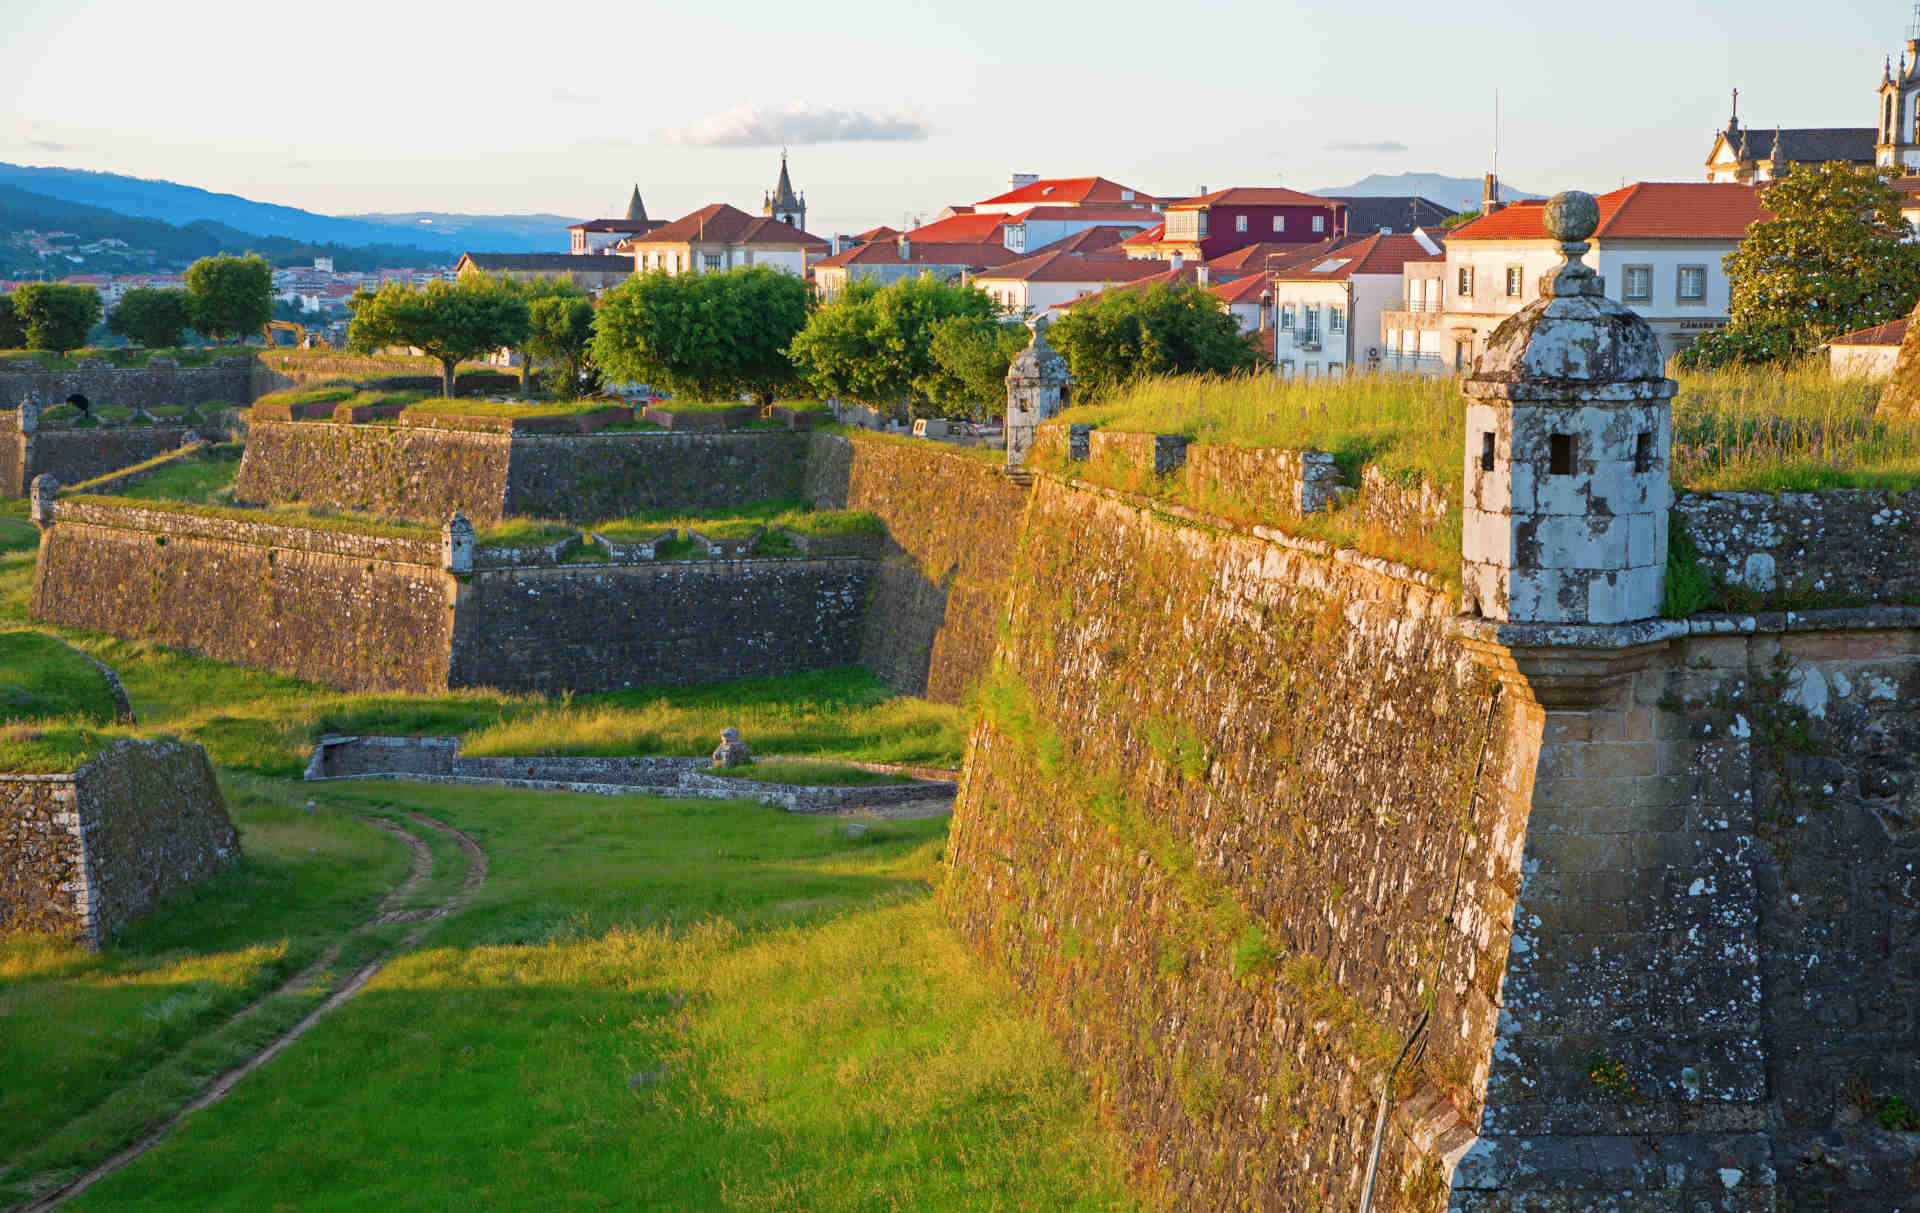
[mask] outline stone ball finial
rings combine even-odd
[[[1564,191],[1552,197],[1544,208],[1544,223],[1547,234],[1560,243],[1578,243],[1588,241],[1598,228],[1600,215],[1597,199],[1593,195],[1580,191]]]

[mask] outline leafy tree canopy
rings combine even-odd
[[[85,344],[88,334],[102,317],[102,301],[99,293],[93,286],[50,283],[35,283],[18,286],[13,297],[27,349],[52,351],[62,355]]]
[[[24,348],[26,340],[24,327],[12,294],[0,294],[0,349],[13,349]]]
[[[950,284],[925,274],[880,288],[864,282],[852,283],[832,305],[819,309],[793,343],[790,353],[806,379],[821,393],[876,404],[931,401],[937,391],[952,391],[953,378],[935,361],[934,348],[935,327],[945,320],[966,317],[990,323],[997,317],[997,306],[985,292],[971,286]]]
[[[1028,343],[1030,336],[1025,326],[970,315],[947,317],[933,324],[931,350],[936,371],[925,381],[928,397],[951,413],[966,413],[982,420],[1004,417],[1006,397],[1005,379],[1011,359]]]
[[[265,259],[256,255],[237,257],[224,255],[199,259],[189,267],[184,278],[192,300],[192,327],[219,343],[257,333],[272,317],[273,292],[271,267]]]
[[[1083,401],[1099,398],[1142,376],[1194,373],[1231,373],[1252,371],[1260,360],[1255,348],[1215,297],[1193,285],[1174,286],[1162,284],[1139,291],[1113,291],[1075,307],[1047,330],[1047,341],[1067,359],[1077,394]]]
[[[108,317],[107,323],[110,330],[136,344],[156,349],[178,346],[185,331],[192,325],[191,297],[188,291],[173,289],[133,288],[125,292]]]
[[[547,294],[529,301],[531,328],[525,351],[530,358],[553,364],[563,369],[564,381],[556,388],[561,396],[571,398],[596,386],[599,376],[591,360],[596,308],[584,295]]]
[[[628,279],[603,294],[594,327],[591,358],[602,374],[614,379],[652,384],[705,399],[725,399],[745,393],[766,404],[796,383],[795,367],[785,351],[807,323],[810,300],[805,282],[767,267],[746,267],[722,273],[671,275],[658,271]]]
[[[532,329],[528,305],[517,288],[484,275],[468,275],[455,282],[435,279],[423,291],[392,281],[375,293],[360,289],[348,302],[353,314],[348,333],[348,348],[368,354],[391,346],[414,347],[439,360],[443,370],[443,395],[455,395],[455,369],[461,361],[504,348],[521,348]]]
[[[1866,171],[1841,163],[1799,168],[1765,189],[1760,199],[1773,217],[1757,223],[1724,262],[1733,289],[1727,328],[1701,337],[1678,358],[1683,366],[1715,366],[1733,363],[1762,363],[1803,356],[1834,335],[1887,322],[1911,312],[1920,296],[1920,247],[1900,212],[1901,196],[1890,184],[1894,169]]]

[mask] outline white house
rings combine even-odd
[[[771,217],[755,217],[725,203],[716,203],[625,242],[632,249],[634,269],[638,274],[659,270],[672,274],[725,272],[739,267],[765,266],[804,278],[809,256],[819,256],[829,248],[827,242]]]
[[[1134,260],[1119,255],[1097,256],[1055,250],[975,273],[970,281],[993,297],[1004,315],[1020,317],[1044,313],[1058,305],[1093,294],[1111,286],[1129,283],[1169,269],[1166,263]]]
[[[971,209],[972,213],[1012,215],[1037,207],[1080,207],[1137,209],[1150,223],[1158,218],[1153,213],[1163,200],[1098,176],[1076,178],[1044,179],[1028,174],[1014,174],[1009,191],[977,203]]]
[[[1670,357],[1700,335],[1725,326],[1730,304],[1730,285],[1722,263],[1754,223],[1768,218],[1754,186],[1721,183],[1639,183],[1599,196],[1600,222],[1584,261],[1602,276],[1608,296],[1642,314]],[[1445,241],[1443,355],[1457,372],[1468,369],[1495,327],[1539,296],[1539,280],[1560,261],[1557,247],[1543,227],[1544,201],[1511,204],[1456,228]]]
[[[1836,379],[1849,378],[1884,379],[1891,377],[1897,364],[1899,353],[1909,328],[1909,318],[1901,319],[1834,337],[1826,343],[1831,377]]]
[[[1033,207],[1006,216],[998,229],[1008,250],[1018,254],[1036,252],[1060,240],[1097,228],[1113,228],[1129,236],[1138,235],[1157,219],[1150,211],[1130,207],[1064,206]]]
[[[889,240],[875,240],[840,251],[814,263],[814,284],[819,296],[829,299],[839,294],[850,282],[864,280],[883,286],[928,273],[941,280],[958,281],[1017,259],[1001,243],[927,243],[914,239],[911,234],[900,234]]]
[[[1275,315],[1274,354],[1276,370],[1283,377],[1319,378],[1382,369],[1382,314],[1402,305],[1403,269],[1408,262],[1438,257],[1441,248],[1422,231],[1404,235],[1380,233],[1294,255],[1273,264],[1270,280]]]

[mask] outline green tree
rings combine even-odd
[[[348,303],[353,315],[348,329],[348,347],[367,354],[391,346],[415,347],[442,363],[444,395],[455,395],[455,371],[461,361],[504,348],[519,348],[526,342],[531,326],[527,302],[509,285],[483,275],[468,275],[455,282],[435,279],[423,291],[391,281],[377,293],[358,290]]]
[[[1075,307],[1047,330],[1047,341],[1066,358],[1080,400],[1094,400],[1142,376],[1193,373],[1231,373],[1251,371],[1260,362],[1258,353],[1217,298],[1195,286],[1159,284],[1142,291],[1113,291]]]
[[[1682,366],[1715,366],[1733,363],[1763,363],[1803,356],[1834,335],[1883,323],[1910,313],[1920,295],[1920,248],[1900,210],[1901,196],[1890,184],[1894,169],[1866,171],[1841,163],[1801,167],[1765,189],[1760,200],[1773,217],[1754,224],[1738,247],[1723,260],[1733,290],[1727,327],[1703,336],[1678,357]]]
[[[926,274],[881,288],[858,282],[848,287],[834,304],[819,309],[792,343],[791,354],[805,378],[824,394],[877,404],[930,402],[935,391],[950,389],[951,379],[934,358],[934,331],[940,322],[954,318],[970,318],[992,323],[999,313],[992,299],[978,288],[947,283]]]
[[[597,386],[598,376],[591,356],[596,312],[592,302],[582,294],[569,295],[553,294],[529,300],[531,334],[527,341],[525,353],[528,362],[537,359],[561,368],[563,379],[555,391],[564,398],[570,399]]]
[[[265,259],[254,254],[242,257],[222,255],[199,259],[189,267],[184,278],[192,300],[192,328],[219,343],[259,332],[272,316],[273,295],[272,268]]]
[[[183,334],[192,324],[192,299],[187,291],[174,289],[134,288],[125,292],[108,317],[107,323],[110,330],[131,342],[153,349],[179,346]]]
[[[795,384],[796,370],[786,351],[808,320],[809,290],[802,280],[767,267],[748,267],[717,274],[671,276],[659,271],[628,279],[603,294],[594,326],[591,358],[602,374],[614,379],[653,384],[706,399],[723,399],[745,393],[765,405]]]
[[[1005,378],[1011,359],[1030,341],[1026,326],[969,315],[947,317],[933,324],[931,350],[936,371],[924,381],[929,399],[950,412],[961,412],[982,420],[1004,416],[1006,395]]]
[[[0,294],[0,349],[15,349],[24,348],[26,339],[24,326],[15,303],[14,297],[10,294]]]
[[[85,344],[88,333],[101,320],[102,300],[95,287],[52,283],[31,283],[18,287],[13,296],[27,348],[52,351],[62,355]]]

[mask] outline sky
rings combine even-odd
[[[1002,191],[1011,173],[1105,176],[1156,195],[1260,184],[1326,190],[1376,172],[1416,171],[1475,177],[1492,166],[1496,88],[1500,93],[1500,176],[1525,191],[1606,190],[1631,180],[1697,180],[1736,86],[1748,126],[1871,126],[1883,57],[1900,50],[1916,11],[1897,0],[1720,0],[1622,0],[1566,6],[1507,0],[1437,8],[1429,0],[1095,3],[1088,0],[750,1],[672,5],[624,0],[333,0],[322,6],[209,0],[0,0],[0,160],[155,177],[330,214],[408,211],[620,215],[636,181],[653,218],[674,218],[715,200],[754,210],[775,180],[783,137],[817,235],[901,223]]]

